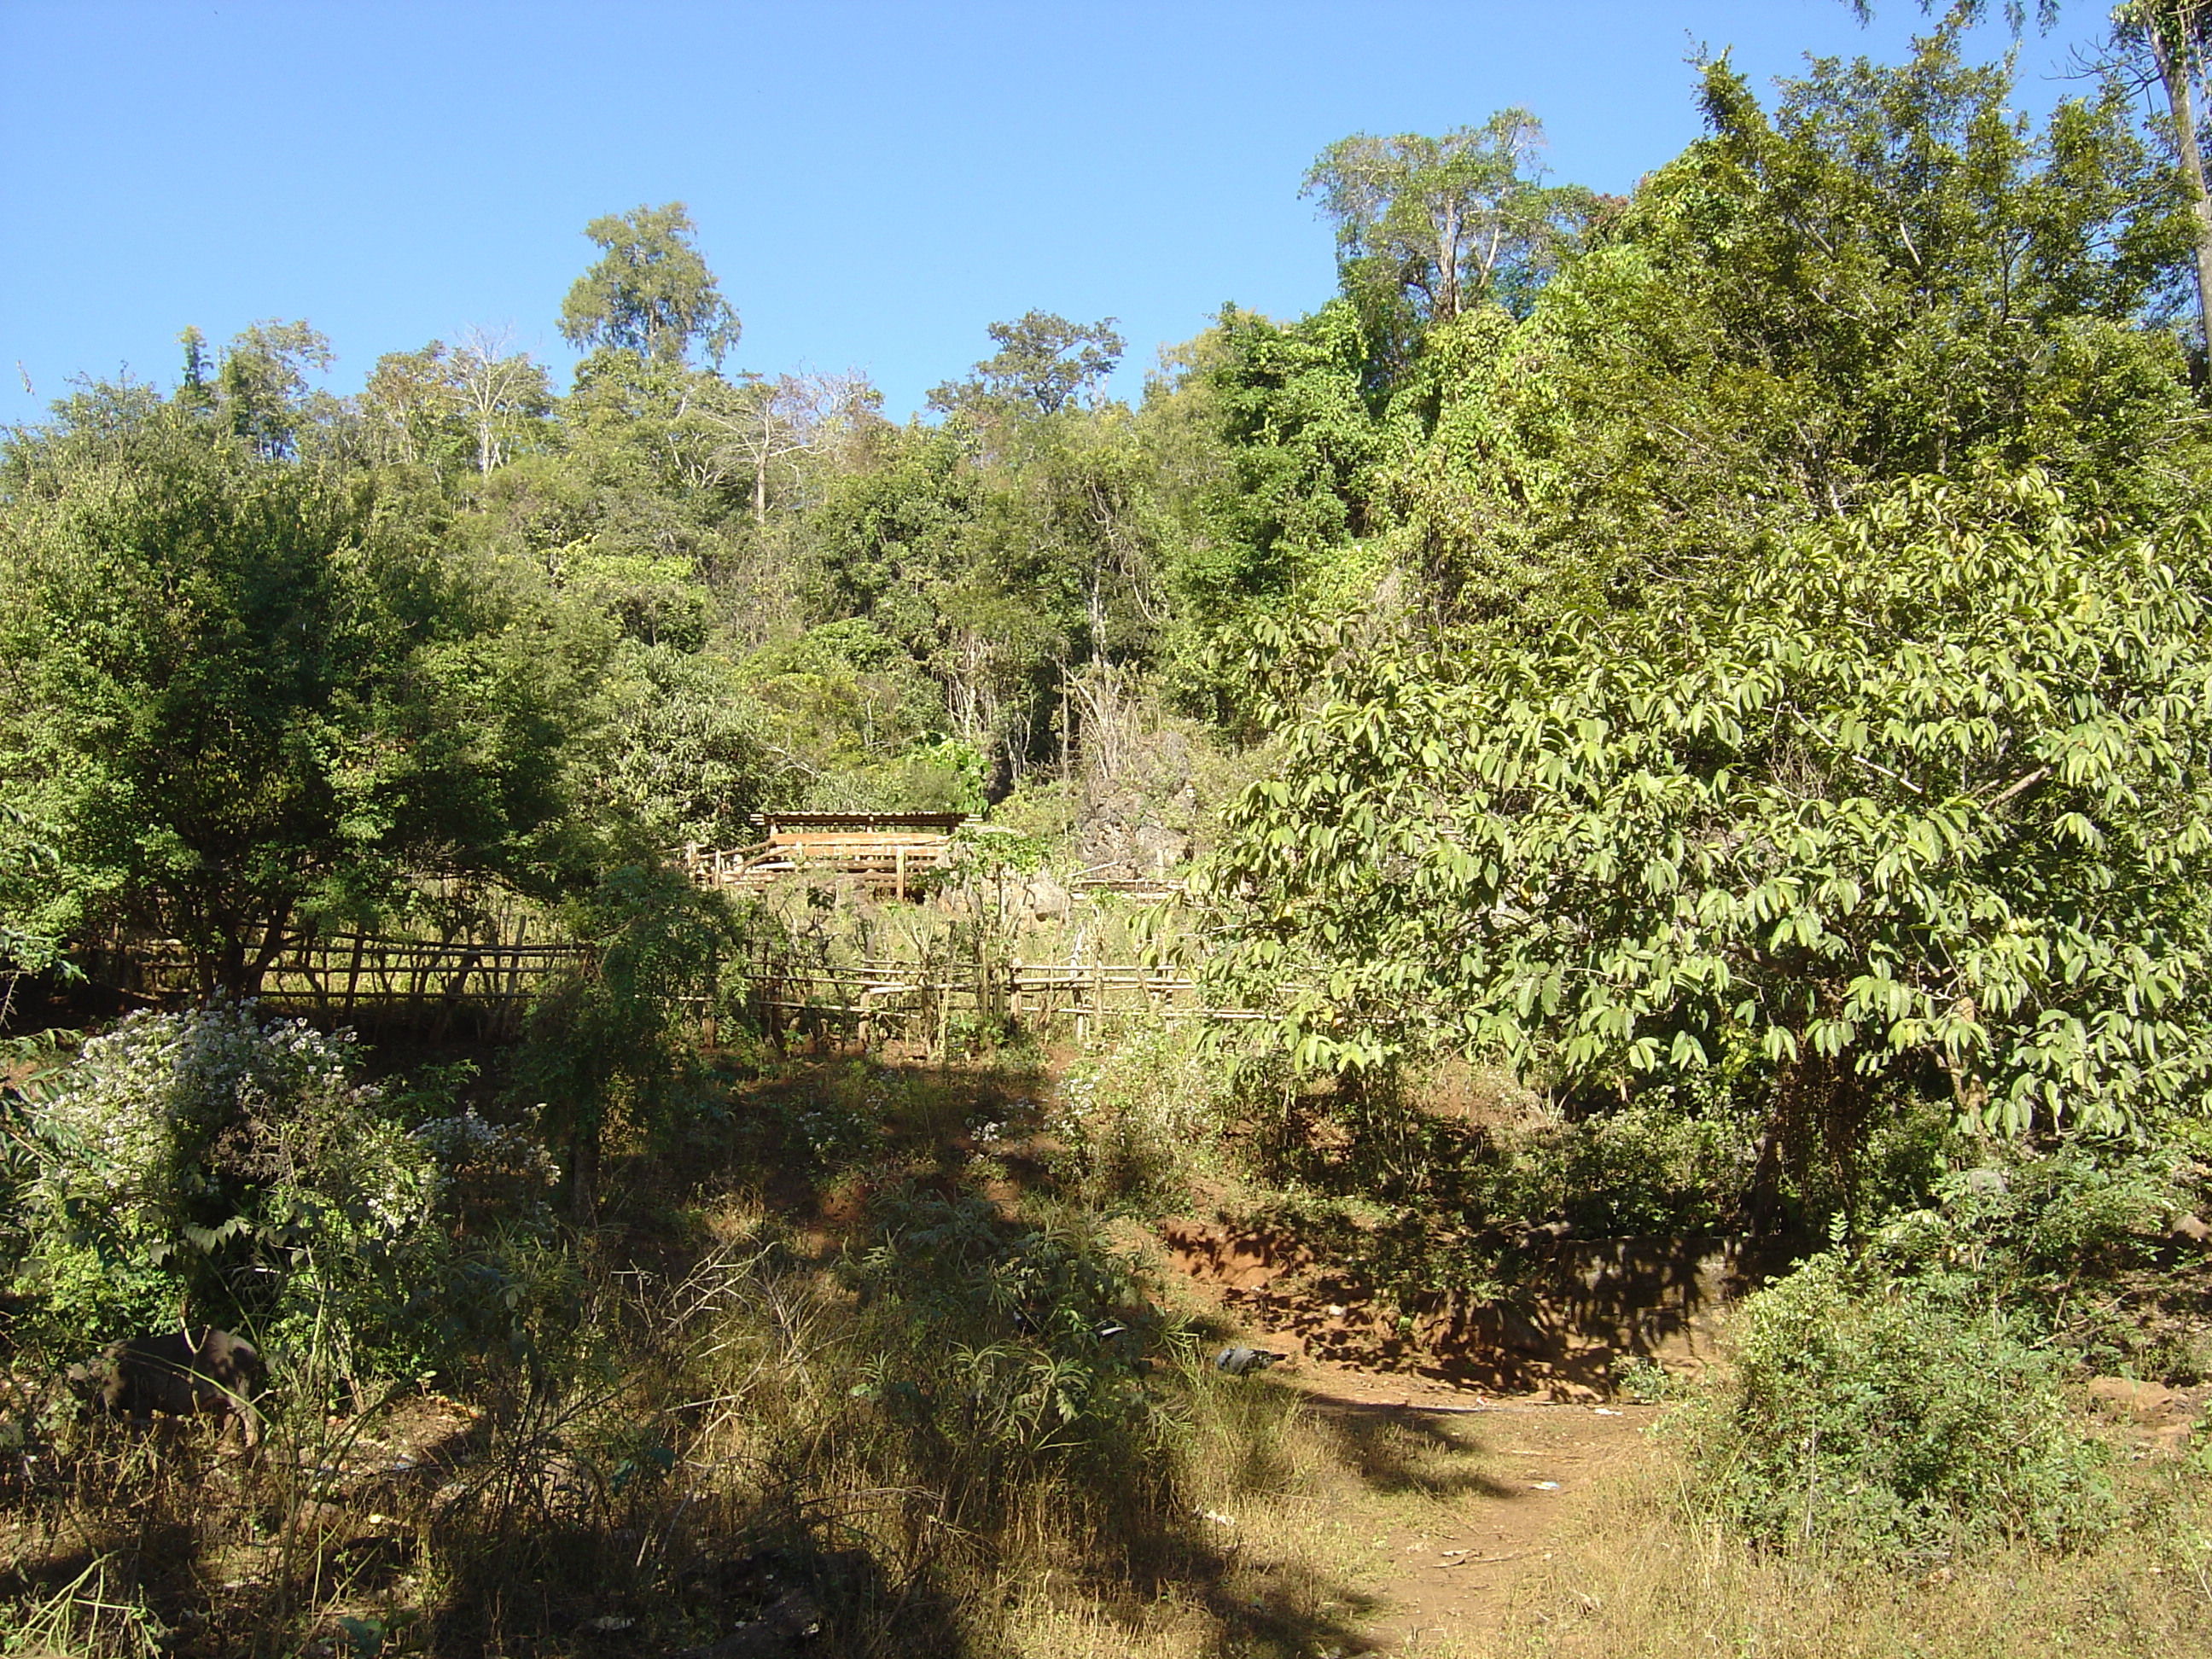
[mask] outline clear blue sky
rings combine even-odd
[[[334,340],[334,389],[354,390],[378,353],[498,325],[563,369],[572,359],[552,326],[563,291],[593,254],[580,229],[594,215],[682,198],[744,328],[737,367],[865,369],[900,416],[985,351],[984,325],[1036,307],[1082,320],[1116,315],[1131,347],[1118,389],[1133,394],[1158,345],[1189,337],[1225,300],[1279,315],[1310,310],[1332,286],[1331,238],[1296,191],[1314,155],[1350,131],[1439,131],[1522,102],[1546,121],[1555,176],[1620,191],[1697,135],[1686,55],[1694,42],[1726,48],[1762,83],[1817,51],[1896,58],[1920,15],[1910,0],[1886,0],[1876,27],[1861,31],[1839,0],[1517,0],[1513,3],[783,3],[449,0],[0,0],[0,422],[38,416],[75,373],[173,380],[177,331],[191,323],[219,341],[254,319],[305,317]],[[2105,7],[2074,0],[2057,33],[2023,46],[2024,101],[2048,104],[2067,41],[2094,34]]]

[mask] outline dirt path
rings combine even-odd
[[[1363,1523],[1349,1540],[1365,1558],[1363,1574],[1376,1604],[1360,1632],[1376,1650],[1443,1654],[1486,1651],[1521,1579],[1548,1559],[1553,1545],[1595,1504],[1605,1503],[1608,1485],[1651,1454],[1643,1431],[1656,1417],[1656,1408],[1630,1405],[1594,1406],[1492,1396],[1324,1363],[1300,1365],[1280,1379],[1303,1394],[1316,1417],[1346,1429],[1347,1445],[1395,1448],[1366,1460],[1361,1471],[1377,1501],[1356,1506]],[[1418,1470],[1407,1467],[1408,1451],[1418,1455]]]
[[[1657,1408],[1610,1401],[1506,1395],[1425,1374],[1419,1355],[1400,1359],[1409,1369],[1385,1370],[1330,1354],[1327,1334],[1370,1318],[1375,1310],[1335,1305],[1310,1310],[1255,1300],[1252,1289],[1279,1282],[1280,1265],[1247,1250],[1233,1255],[1191,1249],[1187,1228],[1161,1241],[1176,1292],[1244,1344],[1290,1356],[1267,1376],[1265,1386],[1293,1389],[1328,1443],[1334,1479],[1309,1504],[1308,1528],[1324,1539],[1331,1565],[1358,1589],[1358,1601],[1342,1609],[1364,1650],[1442,1656],[1487,1654],[1518,1587],[1627,1474],[1653,1455],[1645,1431]]]

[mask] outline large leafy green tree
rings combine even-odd
[[[2212,184],[2207,180],[2199,131],[2201,92],[2212,59],[2212,3],[2205,0],[2123,0],[2110,13],[2110,32],[2093,63],[2111,82],[2134,90],[2155,83],[2165,99],[2167,125],[2193,224],[2194,282],[2201,339],[2212,339]],[[1978,21],[1991,9],[1989,0],[1944,0],[1942,14],[1952,24]],[[2006,0],[1999,9],[2016,32],[2024,27],[2029,10],[2025,0]],[[2037,0],[2033,12],[2045,31],[2057,23],[2059,9],[2057,0]],[[1875,9],[1871,0],[1848,0],[1863,22],[1871,18]],[[1920,0],[1923,12],[1937,12],[1936,0]]]
[[[60,866],[12,926],[64,938],[117,926],[174,935],[191,951],[203,985],[247,991],[287,942],[326,920],[368,918],[400,901],[415,877],[533,882],[547,876],[566,806],[565,753],[589,703],[563,654],[483,581],[439,557],[422,501],[328,464],[273,459],[210,409],[132,389],[94,388],[48,427],[18,432],[7,446],[0,485],[0,788],[46,824]]]
[[[813,599],[818,622],[863,617],[905,648],[942,688],[951,735],[990,754],[1001,786],[1013,775],[1040,738],[1054,662],[1066,659],[1061,588],[1038,568],[1036,519],[1010,473],[981,465],[955,434],[916,426],[890,441],[876,469],[835,482],[814,520]]]
[[[1525,322],[1478,313],[1433,328],[1396,406],[1434,414],[1425,439],[1388,455],[1367,481],[1375,511],[1438,612],[1547,622],[1560,608],[1678,603],[1681,587],[1722,586],[1777,534],[1848,514],[1904,477],[2038,461],[2103,510],[2146,520],[2191,501],[2197,422],[2179,344],[2161,325],[2187,265],[2187,227],[2177,190],[2124,105],[2107,95],[2062,104],[2039,133],[2012,114],[2007,69],[1964,65],[1947,31],[1896,67],[1820,59],[1767,112],[1729,64],[1708,64],[1700,91],[1711,133],[1647,180],[1596,246],[1548,285]]]
[[[931,406],[949,411],[1011,407],[1048,416],[1079,404],[1112,373],[1125,349],[1125,341],[1114,329],[1112,317],[1088,325],[1076,324],[1057,315],[1032,310],[1017,320],[989,324],[987,331],[1000,349],[977,363],[969,381],[940,385],[928,394]]]
[[[1498,112],[1480,127],[1457,127],[1442,135],[1350,136],[1324,149],[1305,177],[1304,193],[1317,198],[1322,213],[1334,224],[1347,292],[1370,287],[1412,301],[1421,320],[1447,320],[1483,303],[1524,304],[1577,233],[1595,201],[1586,191],[1545,186],[1540,160],[1542,125],[1530,111],[1518,106]]]
[[[1328,704],[1291,732],[1279,775],[1253,786],[1228,815],[1230,840],[1210,879],[1237,940],[1218,967],[1244,995],[1285,994],[1285,1036],[1303,1062],[1369,1068],[1443,1042],[1576,1085],[1626,1086],[1746,1061],[1770,1077],[1775,1146],[1848,1164],[1874,1115],[1901,1088],[1946,1088],[1967,1121],[1991,1133],[2115,1132],[2199,1102],[2212,1066],[2204,896],[2212,871],[2212,584],[2197,531],[2116,534],[2081,522],[2044,477],[1913,485],[1847,523],[1796,539],[1713,615],[1575,620],[1538,643],[1397,652],[1346,665]]]

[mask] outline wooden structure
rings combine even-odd
[[[1089,1041],[1104,1020],[1121,1017],[1231,1022],[1264,1018],[1255,1010],[1209,1008],[1200,1000],[1196,981],[1174,968],[1132,963],[866,961],[803,964],[765,955],[726,963],[750,1022],[774,1041],[859,1042],[863,1047],[897,1040],[939,1056],[955,1047],[955,1032],[1072,1027],[1077,1042]],[[289,946],[264,973],[258,996],[268,1006],[373,1032],[404,1030],[441,1038],[458,1029],[489,1037],[513,1036],[544,979],[584,965],[586,951],[574,945],[526,942],[519,934],[512,940],[438,942],[346,934],[309,939]],[[87,965],[95,979],[140,1000],[167,1003],[189,1000],[196,992],[190,958],[176,940],[152,940],[106,951]],[[716,1009],[701,1005],[696,1010],[712,1042]]]
[[[734,849],[705,849],[690,843],[680,850],[679,860],[695,883],[708,889],[759,889],[787,874],[809,870],[862,878],[878,896],[908,897],[924,874],[949,866],[954,833],[970,816],[959,812],[838,813],[833,812],[783,812],[755,816],[753,822],[765,832],[760,842]]]
[[[582,962],[585,952],[574,945],[525,942],[519,931],[514,940],[410,940],[354,934],[315,937],[291,944],[263,974],[258,999],[272,1006],[371,1029],[390,1026],[446,1033],[465,1009],[473,1027],[488,1036],[512,1035],[541,979]],[[155,940],[137,945],[118,954],[123,972],[94,973],[94,977],[149,1001],[173,1001],[197,992],[190,957],[176,940]]]

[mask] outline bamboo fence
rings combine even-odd
[[[762,953],[727,963],[745,988],[720,1009],[695,999],[697,1015],[711,1032],[720,1013],[741,1014],[779,1045],[801,1036],[817,1044],[849,1036],[865,1047],[901,1039],[943,1054],[963,1032],[1018,1029],[1042,1031],[1071,1024],[1078,1042],[1088,1040],[1106,1019],[1136,1016],[1168,1020],[1243,1021],[1263,1018],[1253,1010],[1206,1006],[1196,981],[1174,968],[1127,963],[863,960],[848,963],[795,962],[783,954]],[[440,942],[354,934],[309,938],[288,948],[265,971],[258,996],[264,1004],[326,1022],[444,1037],[460,1024],[486,1036],[514,1035],[543,980],[586,965],[587,951],[574,945],[498,939]],[[180,1000],[197,989],[188,954],[176,941],[157,939],[105,953],[108,970],[94,976],[150,1002]]]

